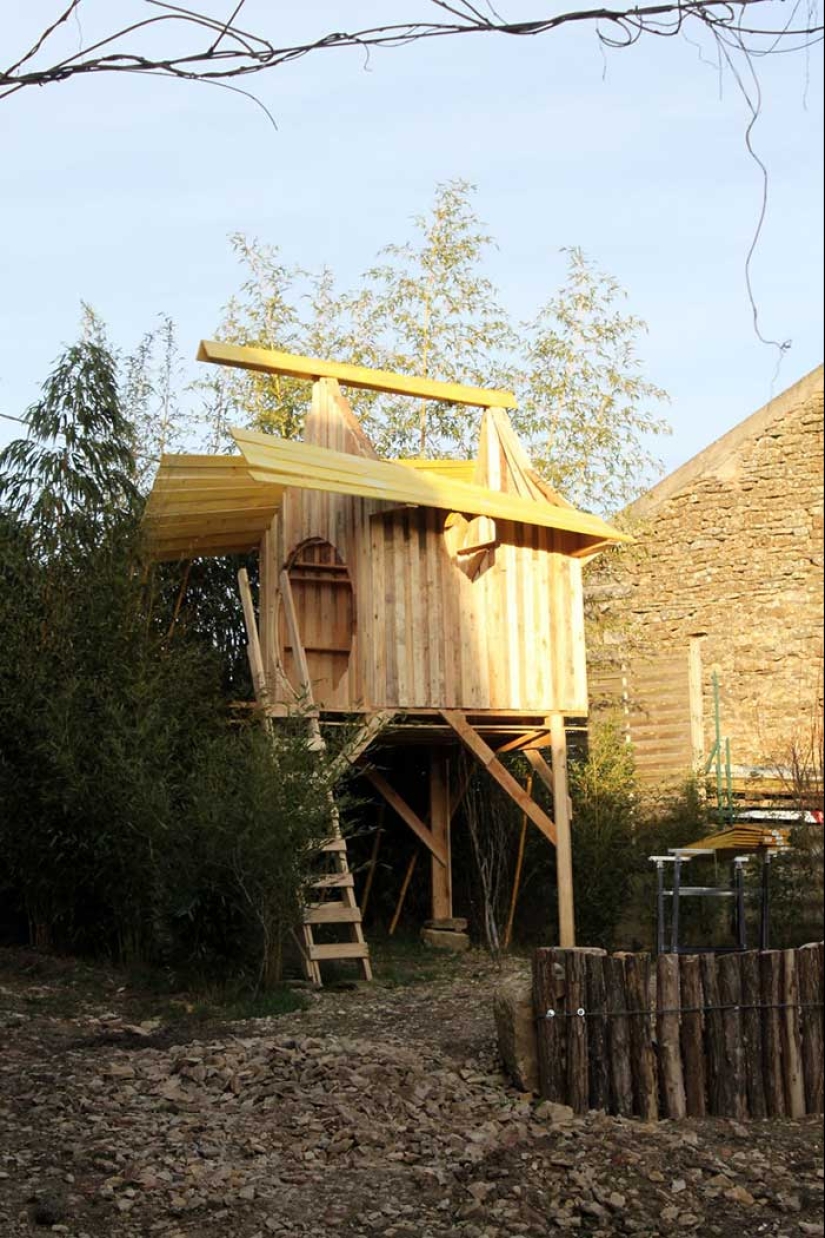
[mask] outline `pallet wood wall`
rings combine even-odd
[[[681,783],[695,771],[701,759],[701,728],[697,744],[695,713],[698,707],[701,716],[701,703],[692,687],[690,652],[686,647],[685,652],[648,658],[641,655],[615,666],[590,668],[590,710],[596,716],[611,716],[618,720],[629,742],[633,744],[637,772],[641,782],[650,787]]]
[[[373,500],[291,488],[262,546],[261,629],[266,674],[272,701],[289,704],[290,694],[283,677],[296,682],[279,613],[278,574],[297,557],[305,563],[325,543],[337,553],[350,585],[307,587],[301,619],[316,704],[325,710],[450,709],[504,713],[587,713],[581,564],[569,554],[569,534],[498,521],[496,551],[473,580],[450,551],[445,513],[423,508],[402,508]],[[332,379],[316,382],[305,434],[307,441],[339,451],[368,455],[375,454]],[[340,627],[348,615],[353,628],[349,637]],[[339,653],[347,643],[352,648],[348,660]],[[313,605],[326,613],[309,615]]]

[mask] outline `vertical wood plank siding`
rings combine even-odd
[[[585,714],[587,705],[581,565],[569,555],[563,532],[497,521],[499,545],[475,580],[449,552],[444,534],[446,514],[432,509],[395,507],[375,500],[290,488],[284,496],[282,510],[262,544],[261,627],[267,674],[273,701],[287,698],[274,665],[278,657],[294,684],[294,675],[279,617],[278,575],[307,541],[328,541],[347,568],[351,582],[354,631],[348,668],[333,686],[332,659],[308,649],[311,679],[319,681],[318,706],[330,710],[393,708]],[[369,453],[369,447],[343,413],[334,383],[316,383],[305,439],[337,451]],[[320,613],[303,617],[305,645],[323,644],[323,636],[339,630],[344,613],[325,589],[311,587],[305,597],[314,599]]]

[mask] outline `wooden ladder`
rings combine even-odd
[[[319,898],[305,907],[302,926],[304,967],[309,980],[318,986],[322,984],[320,964],[326,961],[356,961],[364,980],[372,981],[372,971],[367,944],[363,933],[361,913],[355,896],[354,877],[349,868],[346,841],[341,834],[339,813],[331,789],[329,795],[332,836],[321,848],[321,855],[332,861],[332,871],[318,876],[312,886]],[[281,597],[295,665],[300,679],[307,712],[311,749],[323,753],[327,748],[320,729],[318,712],[314,707],[309,669],[301,636],[289,575],[285,570],[280,577]],[[318,944],[314,938],[314,928],[321,925],[345,925],[349,941]]]
[[[372,980],[369,949],[364,937],[360,910],[355,896],[354,879],[349,867],[346,842],[341,833],[339,813],[330,789],[329,798],[332,835],[320,850],[321,857],[332,863],[332,871],[318,875],[312,886],[318,898],[304,908],[300,937],[295,933],[307,979],[318,986],[322,984],[320,964],[327,960],[357,961],[364,980]],[[288,574],[283,572],[280,579],[284,612],[307,711],[310,749],[321,754],[326,749],[313,699],[306,654],[301,640],[295,605]],[[248,653],[257,699],[264,712],[266,726],[272,726],[271,719],[266,713],[270,703],[251,591],[246,570],[241,568],[238,578],[248,638]],[[390,714],[378,714],[373,716],[356,736],[350,747],[357,756],[367,747]],[[346,925],[349,941],[323,944],[316,943],[313,930],[319,925]],[[332,768],[333,774],[354,758],[349,749]]]
[[[341,835],[336,809],[334,813],[335,836],[322,847],[322,855],[332,860],[332,871],[319,875],[311,885],[319,900],[307,904],[304,909],[302,932],[304,952],[304,963],[308,978],[315,984],[322,985],[320,966],[322,962],[340,960],[358,962],[363,979],[370,981],[373,977],[368,948],[363,932],[361,912],[355,896],[354,877],[349,868],[346,841]],[[319,944],[315,941],[314,930],[319,925],[344,925],[349,935],[349,941]]]

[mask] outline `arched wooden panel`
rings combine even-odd
[[[292,555],[287,566],[302,640],[307,659],[314,700],[320,706],[335,707],[339,690],[349,669],[355,634],[355,602],[352,582],[346,565],[333,545],[321,539],[313,539],[301,544]],[[279,648],[282,666],[290,682],[298,690],[299,684],[285,619],[281,613],[279,625]]]

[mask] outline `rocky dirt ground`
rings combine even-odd
[[[308,1010],[235,1022],[197,1019],[186,1008],[135,990],[116,975],[16,951],[0,951],[0,1238],[51,1232],[75,1238],[269,1238],[381,1235],[391,1238],[527,1238],[569,1230],[589,1235],[690,1233],[740,1237],[822,1235],[822,1129],[819,1121],[738,1124],[719,1120],[647,1126],[594,1114],[575,1120],[510,1089],[498,1070],[490,1004],[497,970],[477,954],[438,968],[411,965],[399,984],[398,963],[383,963],[376,985],[310,995]]]

